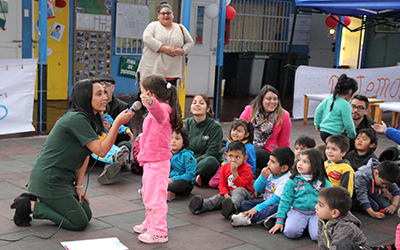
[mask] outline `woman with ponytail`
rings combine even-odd
[[[138,155],[138,160],[143,166],[142,187],[141,191],[142,195],[142,199],[146,210],[145,220],[139,225],[134,226],[133,230],[139,234],[138,238],[141,242],[148,243],[164,243],[168,241],[166,216],[168,208],[167,203],[167,195],[168,181],[170,169],[170,160],[172,156],[170,145],[172,130],[178,130],[182,128],[183,124],[181,117],[181,112],[178,100],[177,89],[161,75],[149,75],[140,81],[141,98],[142,102],[149,112],[143,123],[143,133],[140,139],[140,151]]]
[[[346,74],[342,74],[339,78],[332,95],[322,101],[317,108],[315,113],[314,124],[316,129],[320,134],[321,139],[325,142],[326,138],[332,135],[342,134],[346,130],[348,137],[352,139],[356,138],[356,133],[354,123],[351,114],[351,106],[349,102],[352,98],[358,89],[357,82],[353,78],[349,78]]]

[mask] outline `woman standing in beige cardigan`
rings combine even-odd
[[[191,51],[194,45],[193,40],[186,28],[182,25],[173,22],[174,17],[172,7],[166,2],[161,2],[157,9],[158,15],[158,21],[151,22],[146,28],[143,35],[144,46],[143,53],[138,69],[138,82],[145,77],[152,74],[156,74],[164,76],[168,82],[176,86],[178,79],[184,79],[184,73],[185,55]]]

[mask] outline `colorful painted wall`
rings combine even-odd
[[[68,52],[70,36],[69,35],[69,0],[48,0],[48,4],[47,17],[48,15],[47,36],[48,45],[47,54],[48,76],[48,93],[47,95],[49,100],[66,100],[68,97]],[[38,1],[34,2],[33,10],[35,23],[37,23],[38,17]],[[38,58],[38,46],[36,46],[34,58]],[[34,32],[35,36],[35,40],[38,40],[38,33]]]

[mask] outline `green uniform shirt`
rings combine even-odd
[[[83,165],[85,158],[92,152],[84,146],[89,142],[99,139],[91,125],[89,118],[82,112],[72,112],[70,111],[62,116],[57,122],[51,131],[43,147],[41,152],[34,165],[31,172],[28,187],[29,192],[41,198],[56,199],[61,198],[75,194],[74,183],[77,177],[77,170]]]
[[[185,120],[184,123],[186,128],[189,132],[190,136],[190,140],[189,149],[194,152],[194,156],[198,162],[204,158],[208,156],[212,156],[216,158],[220,163],[222,156],[221,141],[223,137],[223,133],[221,125],[213,119],[207,116],[206,120],[196,123],[193,117]]]

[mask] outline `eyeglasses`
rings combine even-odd
[[[361,106],[351,105],[352,110],[353,109],[357,109],[358,111],[362,111],[366,109],[365,107]]]
[[[160,15],[170,15],[173,13],[171,12],[159,12]]]
[[[108,86],[112,85],[112,82],[102,81],[98,82],[102,85],[104,85]]]

